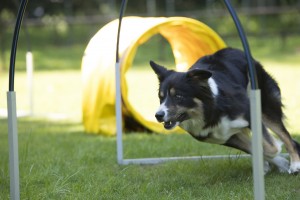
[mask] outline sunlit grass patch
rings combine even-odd
[[[246,158],[234,159],[187,161],[177,161],[153,165],[132,165],[122,166],[117,164],[116,157],[116,141],[114,137],[108,137],[89,135],[85,134],[80,123],[60,122],[54,122],[24,118],[19,120],[19,146],[21,199],[253,199],[253,192],[252,167],[251,160]],[[126,157],[178,156],[238,153],[228,148],[201,143],[196,141],[188,135],[178,134],[168,135],[156,134],[152,135],[141,133],[124,135],[124,148]],[[274,199],[298,199],[300,184],[299,176],[294,176],[280,173],[275,169],[266,176],[266,190],[267,198]],[[0,123],[0,190],[1,188],[0,199],[9,199],[8,151],[6,121],[2,119]]]

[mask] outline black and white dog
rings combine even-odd
[[[159,92],[160,106],[155,116],[159,122],[163,122],[165,129],[171,129],[178,125],[185,130],[195,138],[200,141],[223,145],[235,148],[251,154],[250,115],[250,105],[248,93],[249,89],[249,80],[247,72],[247,62],[243,52],[239,50],[231,48],[225,48],[211,55],[200,58],[187,72],[178,72],[166,69],[150,60],[150,64],[152,68],[157,75],[159,80]],[[265,163],[265,173],[270,170],[269,163],[274,164],[281,172],[298,173],[300,170],[300,145],[292,139],[283,122],[284,115],[282,110],[281,93],[277,83],[263,68],[258,62],[253,61],[256,68],[259,87],[261,91],[263,139],[263,144]],[[290,156],[290,164],[285,158],[280,155],[282,142],[283,142]],[[267,128],[276,133],[280,140],[277,139],[270,134]]]

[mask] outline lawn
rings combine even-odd
[[[79,70],[81,55],[79,46],[73,46],[70,50],[75,47],[76,58],[60,52],[66,51],[68,47],[63,47],[56,52],[51,52],[54,58],[50,61],[45,53],[39,52],[38,70],[34,73],[34,117],[20,117],[18,121],[21,194],[21,199],[231,199],[253,199],[253,188],[251,160],[246,158],[217,160],[177,161],[153,165],[137,165],[119,166],[116,161],[116,139],[112,137],[89,135],[85,133],[81,121],[81,75]],[[299,61],[299,52],[294,44],[291,52],[280,51],[280,42],[274,40],[274,56],[265,46],[264,40],[253,40],[253,53],[279,82],[282,90],[289,129],[295,138],[300,142],[300,127],[299,123],[300,113],[300,83],[298,78],[300,74]],[[225,147],[197,142],[188,135],[182,134],[167,135],[143,133],[129,133],[124,136],[124,152],[125,158],[159,157],[170,156],[191,156],[225,154],[239,155],[241,153]],[[140,94],[144,87],[134,87],[136,83],[155,76],[142,61],[149,58],[138,58],[127,74],[132,103],[139,112],[147,114],[155,111],[158,103],[156,95],[151,97],[143,96],[138,98],[134,95]],[[266,186],[266,199],[300,199],[300,176],[294,176],[280,173],[275,169],[265,176]],[[0,120],[0,199],[9,199],[8,141],[7,124],[6,118],[2,116]],[[22,69],[16,75],[17,107],[25,112],[29,110],[26,84],[26,76]],[[6,108],[7,72],[0,72],[0,111],[5,112]],[[137,103],[145,101],[152,102],[147,109]],[[59,71],[55,71],[51,66],[61,66]],[[146,81],[156,91],[156,86],[150,81]],[[293,44],[290,40],[285,47],[290,48]],[[293,43],[299,45],[299,37]],[[23,63],[22,58],[18,63]]]
[[[137,165],[119,166],[116,162],[116,142],[114,137],[93,136],[85,134],[80,123],[68,122],[55,122],[22,118],[19,122],[19,136],[21,199],[231,199],[253,199],[252,184],[252,172],[250,159],[241,158],[237,160],[228,159],[220,160],[178,161],[155,165]],[[197,142],[187,135],[176,134],[172,135],[150,135],[141,133],[124,135],[125,157],[177,156],[188,155],[207,155],[223,153],[228,154],[238,154],[226,147],[213,146]],[[274,169],[266,178],[266,187],[267,199],[298,199],[300,192],[300,177],[286,174],[282,174]],[[2,118],[0,128],[1,147],[0,174],[0,199],[8,199],[9,189],[7,137],[5,122]]]

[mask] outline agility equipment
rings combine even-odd
[[[246,36],[243,29],[238,17],[236,13],[229,0],[223,0],[235,24],[241,40],[245,53],[248,63],[248,71],[251,85],[250,98],[251,122],[251,127],[253,135],[252,140],[252,150],[253,148],[252,157],[253,178],[254,182],[254,196],[256,200],[261,200],[265,199],[265,188],[263,168],[263,154],[262,141],[261,110],[261,94],[257,82],[256,71],[253,65],[251,53]],[[118,51],[119,47],[117,47],[116,58],[116,83],[116,97],[117,135],[117,160],[119,164],[128,164],[132,163],[137,164],[146,164],[163,162],[172,160],[187,159],[193,159],[218,158],[231,157],[230,155],[224,156],[208,156],[192,157],[158,158],[129,159],[124,159],[123,156],[122,131],[122,117],[121,113],[122,109],[121,100],[121,89],[120,81],[117,79],[121,77],[119,73],[120,69],[120,61],[118,57]],[[119,45],[121,24],[123,15],[127,2],[127,0],[122,0],[119,18],[119,24],[117,40],[117,46]]]
[[[235,12],[231,5],[229,0],[224,0],[225,3],[235,23],[241,38],[244,48],[247,59],[248,57],[249,73],[251,84],[251,91],[250,95],[251,105],[251,126],[253,133],[253,145],[252,149],[254,149],[253,156],[254,187],[255,199],[264,199],[264,183],[262,161],[261,124],[260,92],[257,85],[255,69],[251,63],[251,54],[243,29]],[[8,112],[8,132],[9,136],[10,178],[10,191],[11,199],[20,199],[19,183],[18,148],[16,106],[16,98],[14,90],[14,84],[15,62],[16,53],[18,38],[20,27],[27,3],[28,0],[22,0],[18,13],[12,45],[9,75],[9,90],[7,94]],[[121,67],[119,57],[119,52],[125,53],[119,50],[119,44],[120,29],[123,15],[127,1],[123,0],[121,6],[117,38],[116,58],[115,73],[116,76],[115,81],[115,92],[116,97],[115,110],[117,118],[112,119],[116,121],[117,129],[117,156],[119,164],[127,164],[123,158],[122,135],[122,113],[121,84],[119,84],[125,80],[120,81],[121,77],[120,72]],[[181,157],[177,158],[140,159],[134,163],[151,163],[181,159]]]
[[[18,138],[17,119],[16,98],[16,94],[14,90],[14,86],[15,64],[16,55],[18,40],[19,32],[21,25],[23,17],[28,1],[29,0],[23,0],[20,5],[18,12],[13,38],[10,58],[9,79],[9,90],[7,93],[7,101],[8,123],[9,147],[9,151],[10,185],[10,195],[11,199],[18,200],[20,199],[19,172],[19,167],[18,144]]]
[[[120,56],[120,71],[121,95],[123,107],[122,112],[123,117],[130,117],[149,130],[160,133],[175,132],[183,132],[178,128],[172,131],[165,130],[161,124],[154,119],[149,119],[135,107],[128,97],[128,87],[127,80],[125,75],[132,65],[135,56],[139,46],[146,42],[152,37],[159,34],[167,40],[171,47],[175,60],[177,70],[181,71],[185,71],[201,57],[205,55],[211,54],[225,47],[225,43],[213,30],[203,23],[196,20],[184,17],[171,17],[167,18],[163,17],[150,17],[146,18],[138,17],[125,17],[122,22],[122,27],[120,34],[118,56]],[[90,41],[85,51],[82,62],[83,98],[83,123],[86,131],[89,133],[112,135],[116,135],[115,99],[116,95],[115,84],[115,66],[116,39],[119,21],[115,20],[101,28],[98,32]],[[154,101],[158,98],[154,96],[148,101]],[[155,81],[152,85],[157,85]]]

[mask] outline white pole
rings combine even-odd
[[[264,171],[263,166],[264,168],[263,159],[262,134],[262,129],[261,102],[261,95],[260,90],[251,90],[250,93],[250,99],[251,119],[252,141],[252,161],[253,175],[254,191],[254,195],[256,200],[264,200],[265,198],[265,190],[264,175]]]
[[[116,116],[117,134],[117,160],[119,164],[123,164],[123,152],[122,129],[122,109],[121,90],[121,84],[120,69],[120,65],[118,61],[115,66],[115,70],[116,70],[115,74],[116,74],[115,78],[116,90],[116,102],[115,106],[116,112]]]
[[[147,15],[150,16],[155,16],[156,14],[156,0],[147,0],[146,4],[147,10]]]
[[[18,133],[17,124],[16,103],[16,95],[14,91],[11,91],[7,92],[7,99],[8,121],[8,128],[9,150],[9,164],[10,170],[9,168],[10,174],[10,198],[14,200],[19,200],[20,198],[19,177],[19,166],[18,145]]]
[[[27,78],[28,96],[29,110],[29,115],[32,116],[34,111],[33,94],[33,61],[33,55],[31,51],[28,51],[26,54],[26,66]]]

